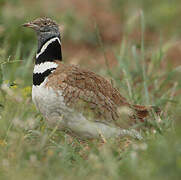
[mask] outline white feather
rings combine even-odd
[[[52,62],[43,62],[45,63],[41,63],[34,66],[34,70],[33,73],[42,73],[49,69],[54,68],[56,68],[58,65],[56,63]]]

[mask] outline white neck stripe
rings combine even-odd
[[[36,54],[36,59],[44,52],[49,45],[50,44],[55,41],[56,41],[57,39],[61,46],[61,44],[60,39],[57,37],[55,37],[51,39],[46,42],[42,47],[39,53]]]
[[[56,63],[52,62],[43,62],[45,63],[36,64],[34,67],[34,72],[33,70],[34,75],[36,73],[42,73],[49,69],[54,68],[56,68],[58,65]]]

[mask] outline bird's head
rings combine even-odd
[[[24,27],[32,28],[37,34],[40,39],[50,38],[56,36],[58,36],[59,38],[60,34],[59,27],[57,23],[51,19],[46,17],[42,17],[44,18],[38,18],[30,22],[23,24],[23,28]]]
[[[44,18],[38,18],[30,22],[23,24],[23,28],[24,27],[32,28],[37,34],[38,42],[38,50],[40,50],[40,49],[48,40],[52,38],[57,37],[61,40],[60,36],[59,25],[54,21],[50,18],[46,17],[42,17]]]

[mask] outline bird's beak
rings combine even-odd
[[[31,28],[33,29],[36,30],[39,28],[38,25],[34,24],[30,22],[28,23],[26,23],[21,26]]]

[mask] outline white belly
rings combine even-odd
[[[57,91],[55,92],[52,88],[48,87],[45,87],[45,86],[47,79],[45,79],[45,80],[41,85],[37,86],[34,86],[33,84],[32,91],[32,99],[36,106],[38,110],[42,113],[44,117],[48,119],[51,117],[56,118],[56,116],[59,117],[63,114],[66,115],[72,112],[72,110],[66,106],[64,102],[64,98],[61,91]]]

